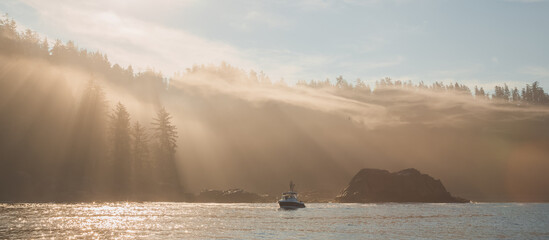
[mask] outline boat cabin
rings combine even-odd
[[[295,192],[284,192],[282,195],[282,199],[284,200],[293,199],[297,199],[297,193]]]

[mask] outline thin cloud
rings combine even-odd
[[[549,69],[548,67],[532,66],[528,66],[530,67],[526,67],[521,70],[521,73],[527,74],[532,76],[541,77],[549,77]]]
[[[217,63],[223,61],[227,61],[244,66],[250,66],[249,62],[245,61],[238,50],[230,45],[202,38],[184,31],[167,27],[150,22],[140,20],[118,12],[94,8],[82,8],[81,4],[64,3],[59,5],[38,1],[32,1],[28,3],[39,11],[43,20],[70,33],[78,39],[73,39],[91,49],[100,49],[108,54],[111,59],[123,65],[134,64],[140,67],[154,67],[165,72],[171,73],[199,63]]]
[[[392,67],[397,66],[401,64],[406,60],[403,56],[397,56],[392,59],[387,60],[363,62],[356,62],[348,61],[340,63],[339,65],[343,67],[348,67],[362,69],[378,69]]]
[[[286,17],[272,13],[264,11],[258,10],[254,10],[249,12],[241,19],[231,24],[233,26],[241,30],[249,31],[255,28],[261,27],[278,28],[282,28],[286,27],[290,25],[290,21]]]
[[[76,2],[61,0],[56,0],[55,3],[31,0],[25,0],[24,3],[36,9],[41,20],[57,30],[69,33],[70,38],[65,40],[74,40],[79,46],[92,50],[100,50],[108,55],[111,62],[125,66],[132,64],[135,69],[142,70],[149,68],[159,70],[169,76],[175,72],[179,72],[196,64],[215,64],[226,62],[248,69],[265,70],[274,81],[282,78],[289,79],[291,83],[299,79],[311,77],[304,72],[313,72],[320,66],[324,66],[328,57],[320,55],[314,55],[285,50],[274,50],[259,48],[244,49],[222,42],[198,36],[182,29],[172,28],[156,22],[138,17],[139,14],[148,9],[153,12],[159,12],[163,9],[169,9],[170,4],[174,4],[173,8],[183,8],[192,6],[195,2],[190,0],[176,3],[170,0],[159,1],[157,5],[141,3],[135,4],[126,1],[112,3],[108,1]],[[285,27],[290,23],[281,16],[264,10],[254,8],[232,25],[242,30],[251,29],[261,25],[272,27]],[[56,36],[47,36],[51,39]]]
[[[547,2],[547,0],[504,0],[507,2],[511,2],[526,3],[532,3]]]

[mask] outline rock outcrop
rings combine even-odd
[[[338,202],[347,203],[366,203],[389,202],[419,202],[442,203],[459,203],[470,202],[468,200],[452,196],[445,188],[440,180],[436,180],[429,175],[420,173],[418,170],[411,168],[397,172],[391,173],[386,170],[374,169],[362,169],[354,176],[348,186],[334,199]]]
[[[275,198],[272,198],[267,195],[262,195],[245,191],[241,189],[232,189],[228,190],[203,190],[196,198],[195,202],[202,202],[225,203],[252,203],[273,202]]]

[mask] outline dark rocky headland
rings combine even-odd
[[[417,170],[412,168],[392,173],[386,170],[374,169],[368,169],[367,168],[359,171],[352,179],[349,184],[336,198],[336,202],[347,203],[367,203],[390,202],[418,202],[441,203],[466,203],[471,201],[461,198],[452,196],[445,188],[441,182],[426,174],[422,174]]]

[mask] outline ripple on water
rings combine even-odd
[[[0,238],[24,238],[28,239],[45,238],[111,238],[132,239],[136,238],[155,239],[229,238],[246,239],[293,239],[298,238],[337,239],[389,238],[394,239],[427,238],[522,239],[549,239],[549,204],[348,204],[307,204],[307,208],[290,211],[281,211],[276,204],[220,204],[176,203],[123,203],[39,204],[0,204]]]

